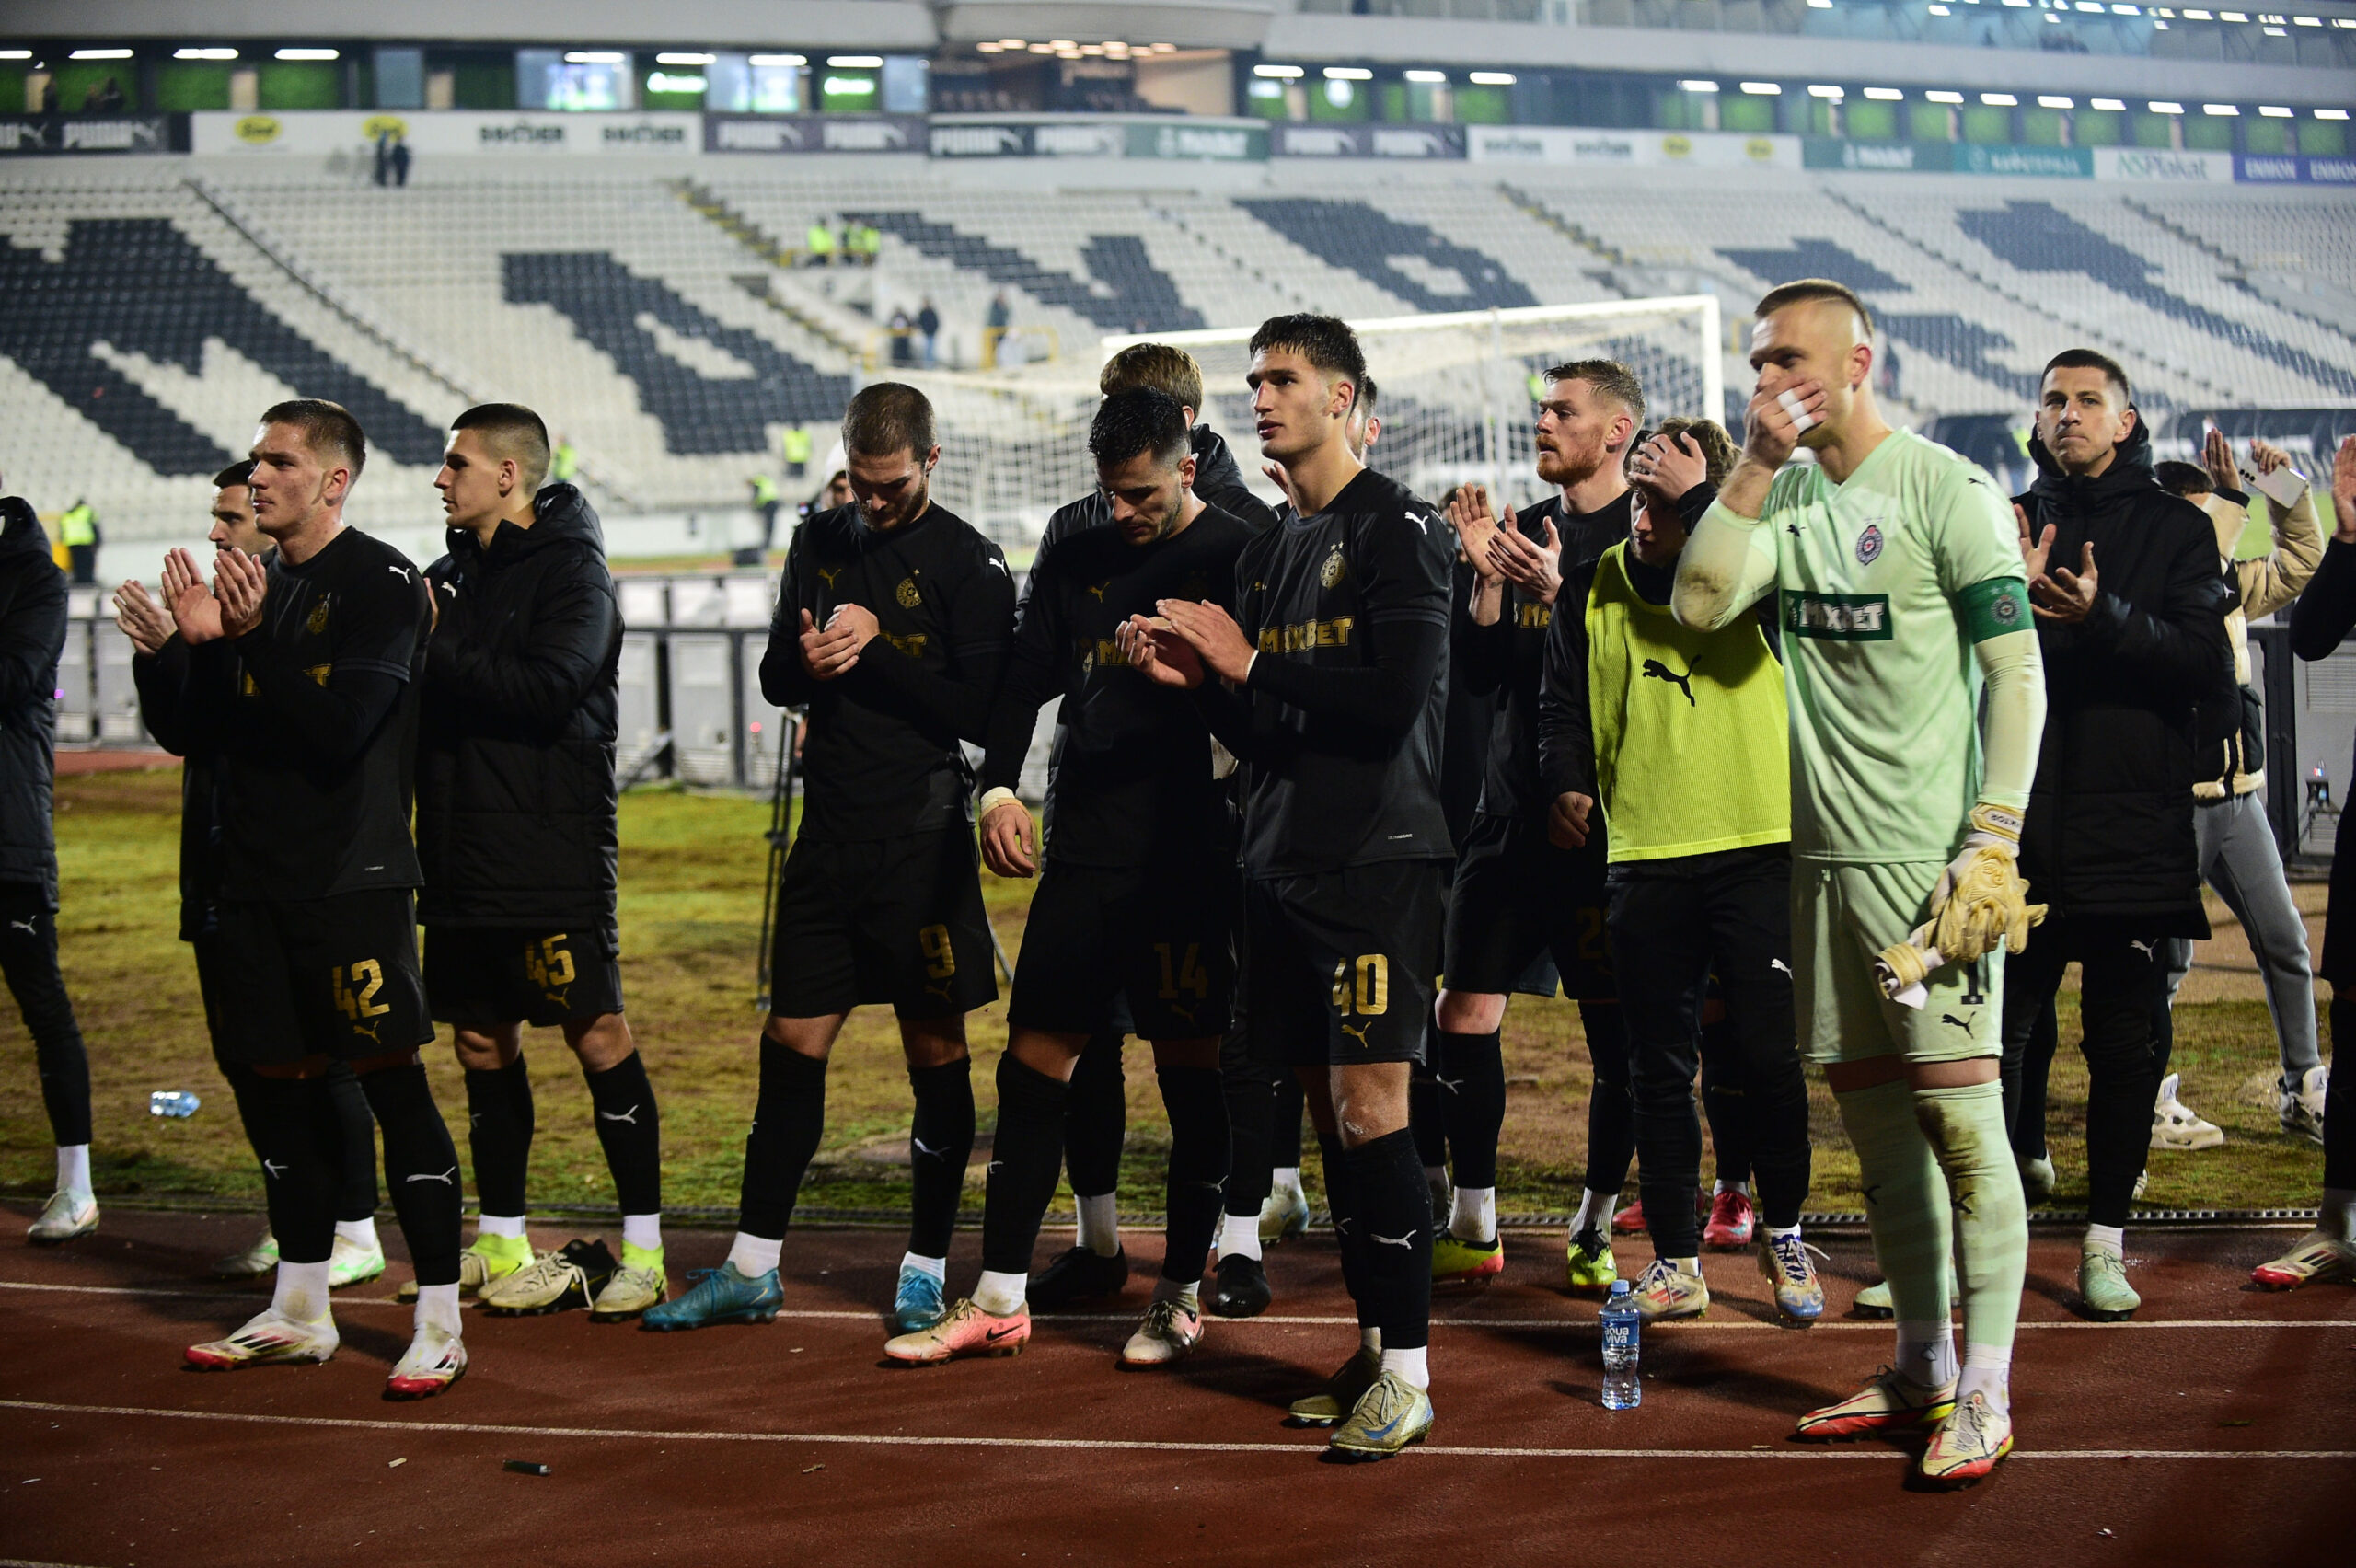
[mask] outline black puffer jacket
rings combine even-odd
[[[58,876],[52,819],[57,669],[67,629],[65,579],[51,556],[51,547],[29,503],[17,497],[0,498],[0,883],[39,885],[51,909],[57,907]]]
[[[2232,603],[2232,588],[2220,571],[2213,526],[2202,510],[2158,488],[2141,421],[2103,475],[2090,478],[2064,476],[2040,443],[2030,444],[2040,475],[2027,494],[2018,498],[2035,538],[2050,524],[2057,529],[2047,568],[2080,569],[2085,544],[2092,542],[2100,594],[2091,616],[2075,627],[2038,619],[2049,707],[2025,829],[2020,865],[2036,898],[2061,918],[2124,917],[2156,934],[2206,937],[2189,792],[2196,776],[2200,709],[2231,704],[2235,693],[2224,617]]]
[[[427,926],[549,928],[595,923],[612,934],[618,870],[615,759],[621,622],[595,513],[574,487],[557,483],[539,491],[531,529],[502,525],[486,551],[469,531],[449,530],[449,552],[427,572],[439,617],[426,660],[417,780],[418,844],[424,875],[419,915]]]

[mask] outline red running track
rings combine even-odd
[[[390,1275],[338,1297],[344,1349],[329,1366],[203,1376],[179,1370],[179,1348],[241,1322],[267,1292],[205,1281],[206,1263],[251,1238],[255,1220],[110,1210],[101,1234],[58,1251],[0,1252],[0,1559],[84,1564],[598,1564],[1103,1562],[1553,1564],[1667,1551],[1680,1562],[2346,1564],[2356,1484],[2356,1291],[2326,1286],[2285,1297],[2243,1290],[2248,1265],[2282,1249],[2286,1230],[2131,1231],[2131,1277],[2147,1303],[2134,1323],[2094,1326],[2071,1316],[2075,1238],[2037,1238],[2013,1384],[2021,1447],[1988,1483],[1955,1495],[1913,1490],[1907,1445],[1802,1446],[1785,1439],[1793,1414],[1849,1389],[1889,1354],[1888,1327],[1842,1318],[1871,1263],[1863,1238],[1829,1237],[1832,1315],[1809,1332],[1779,1330],[1748,1255],[1704,1260],[1716,1299],[1706,1320],[1647,1334],[1642,1409],[1601,1410],[1593,1308],[1560,1291],[1559,1235],[1509,1231],[1505,1281],[1438,1302],[1432,1356],[1438,1424],[1431,1445],[1379,1467],[1322,1464],[1322,1435],[1285,1428],[1283,1408],[1346,1355],[1355,1340],[1333,1250],[1318,1239],[1271,1251],[1277,1305],[1261,1320],[1213,1322],[1201,1353],[1168,1372],[1122,1374],[1114,1356],[1145,1301],[1142,1272],[1121,1310],[1042,1320],[1023,1357],[910,1370],[880,1366],[881,1323],[902,1240],[882,1232],[800,1232],[788,1242],[787,1312],[773,1325],[657,1336],[585,1318],[468,1319],[473,1370],[450,1394],[417,1406],[382,1402],[382,1379],[408,1336]],[[723,1236],[675,1231],[673,1274],[720,1262]],[[952,1288],[972,1281],[977,1239],[960,1234]],[[1159,1238],[1129,1235],[1135,1263],[1151,1269]],[[546,1479],[504,1472],[509,1458],[550,1464]]]

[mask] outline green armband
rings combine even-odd
[[[1965,588],[1957,597],[1970,640],[1974,643],[2034,628],[2025,580],[2018,578],[1987,579]]]

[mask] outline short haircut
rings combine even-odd
[[[1151,453],[1158,467],[1170,467],[1181,463],[1191,450],[1190,432],[1184,406],[1170,393],[1149,386],[1134,386],[1110,395],[1102,402],[1094,417],[1089,437],[1089,449],[1100,466],[1116,466],[1129,462],[1141,454]]]
[[[1544,374],[1547,382],[1576,380],[1588,384],[1595,392],[1624,408],[1637,427],[1644,423],[1646,407],[1640,381],[1631,368],[1620,361],[1605,359],[1570,361],[1549,368]]]
[[[1372,417],[1375,412],[1378,392],[1377,381],[1370,375],[1361,375],[1357,385],[1356,409],[1362,416]]]
[[[918,388],[900,383],[876,382],[862,388],[849,400],[841,431],[847,454],[854,457],[885,457],[906,451],[921,462],[935,445],[933,406]]]
[[[1149,342],[1127,345],[1106,361],[1100,373],[1099,390],[1107,398],[1132,387],[1146,386],[1161,390],[1187,409],[1199,411],[1203,406],[1203,377],[1199,363],[1186,351],[1171,345]]]
[[[2040,389],[2045,379],[2056,369],[2069,368],[2099,370],[2118,391],[2122,403],[2132,402],[2132,392],[2127,373],[2117,361],[2095,350],[2085,348],[2073,348],[2057,354],[2048,362],[2039,378]]]
[[[1738,457],[1738,451],[1728,432],[1715,420],[1673,416],[1663,421],[1657,433],[1673,438],[1681,434],[1690,437],[1704,456],[1706,479],[1714,486],[1721,484]]]
[[[550,443],[545,424],[536,411],[516,403],[491,403],[469,408],[452,421],[452,431],[470,430],[478,432],[494,457],[516,461],[526,490],[536,493],[547,474],[550,459]]]
[[[1250,341],[1249,352],[1253,357],[1272,350],[1297,352],[1322,375],[1350,382],[1354,389],[1354,402],[1366,385],[1367,370],[1363,352],[1353,328],[1338,317],[1311,313],[1295,313],[1270,317],[1262,324]]]
[[[1754,316],[1762,318],[1795,304],[1814,301],[1841,303],[1855,312],[1865,338],[1869,340],[1875,333],[1875,322],[1870,309],[1855,291],[1833,280],[1815,278],[1794,281],[1779,285],[1761,298],[1754,309]]]
[[[2209,473],[2199,465],[2177,460],[2165,460],[2154,465],[2155,477],[2163,489],[2177,496],[2189,500],[2213,494],[2214,483]]]
[[[276,424],[291,425],[301,431],[305,446],[317,457],[346,467],[352,482],[356,482],[365,463],[366,448],[365,435],[357,419],[341,405],[323,399],[299,398],[280,403],[264,411],[260,422],[265,426]]]
[[[233,464],[215,474],[212,482],[214,489],[250,487],[254,464],[249,458]]]

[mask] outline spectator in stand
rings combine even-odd
[[[805,236],[805,252],[807,264],[814,267],[830,266],[837,246],[835,232],[826,217],[820,215],[812,220]]]
[[[2316,1229],[2286,1254],[2254,1270],[2253,1283],[2263,1289],[2292,1289],[2316,1279],[2356,1284],[2356,1109],[2325,1069],[2323,1191]],[[2332,491],[2336,527],[2316,575],[2292,612],[2292,646],[2298,658],[2313,663],[2331,656],[2356,627],[2356,435],[2342,440],[2333,465]],[[2344,1032],[2356,1038],[2356,941],[2333,940],[2339,928],[2327,918],[2322,975],[2333,984],[2332,1032],[2336,1041]],[[2356,908],[2356,835],[2349,832],[2350,814],[2343,813],[2331,871],[2330,909],[2337,912]]]
[[[905,367],[913,363],[912,320],[905,309],[895,307],[889,317],[887,326],[890,340],[889,352],[891,362],[895,367]]]
[[[374,143],[373,183],[381,189],[389,183],[392,148],[394,138],[393,131],[388,126],[380,130]]]
[[[921,302],[915,324],[923,340],[922,362],[925,368],[930,369],[937,365],[937,336],[941,323],[938,310],[927,296]]]
[[[1000,344],[1011,324],[1011,309],[1004,289],[995,292],[987,312],[983,334],[982,368],[987,370],[996,368]]]
[[[409,178],[411,161],[411,154],[404,137],[396,136],[390,153],[393,179],[396,186],[405,188]]]
[[[2303,919],[2292,899],[2265,805],[2262,698],[2252,685],[2246,622],[2289,605],[2313,576],[2324,552],[2312,489],[2304,490],[2292,507],[2266,499],[2272,548],[2259,559],[2235,559],[2251,503],[2223,432],[2209,430],[2201,465],[2165,461],[2155,469],[2163,487],[2203,508],[2215,526],[2218,556],[2238,589],[2239,604],[2225,618],[2237,683],[2236,724],[2200,762],[2194,820],[2202,878],[2225,903],[2244,930],[2266,985],[2281,1067],[2275,1098],[2282,1128],[2321,1142],[2323,1092],[2311,961]],[[2205,1148],[2223,1143],[2223,1132],[2182,1106],[2172,1074],[2162,1084],[2151,1134],[2154,1148]],[[2170,1004],[2192,963],[2192,942],[2176,938],[2169,942]],[[2251,442],[2251,461],[2261,475],[2288,472],[2288,455],[2263,441]]]
[[[2088,1218],[2079,1273],[2082,1312],[2098,1321],[2128,1319],[2142,1304],[2124,1274],[2123,1234],[2148,1144],[2148,1116],[2165,1071],[2165,940],[2207,937],[2192,815],[2199,727],[2234,691],[2224,618],[2229,601],[2207,514],[2160,489],[2151,470],[2149,440],[2121,367],[2094,350],[2071,349],[2048,362],[2031,449],[2040,476],[2015,505],[2049,697],[2042,744],[2019,843],[2019,872],[2050,912],[2038,938],[1986,977],[1986,990],[2001,991],[2006,1109],[2016,1151],[2043,1130],[2050,1055],[2029,1050],[2035,1022],[2073,960],[2082,963],[2082,1051],[2087,1065]]]
[[[89,585],[95,582],[95,556],[103,535],[95,510],[86,499],[78,498],[60,518],[60,538],[67,551],[72,582],[77,585]]]
[[[578,471],[579,456],[577,449],[570,441],[569,436],[559,435],[551,455],[548,478],[549,483],[572,483]]]

